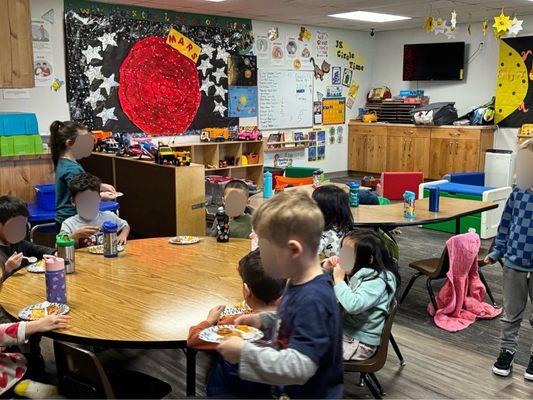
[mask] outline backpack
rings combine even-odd
[[[441,102],[439,103],[435,103],[412,110],[411,113],[414,123],[418,125],[451,125],[458,117],[457,111],[454,106],[455,102]]]

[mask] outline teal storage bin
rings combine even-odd
[[[0,136],[27,135],[39,134],[38,125],[36,115],[33,113],[22,113],[4,112],[0,112]]]
[[[13,156],[14,154],[14,137],[12,136],[0,136],[0,156]]]

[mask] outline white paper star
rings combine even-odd
[[[219,112],[222,118],[223,116],[224,118],[224,113],[227,109],[228,108],[224,106],[222,102],[220,102],[220,103],[215,100],[214,99],[215,106],[213,112]]]
[[[221,68],[217,68],[216,72],[215,72],[211,74],[214,78],[215,76],[215,82],[218,84],[221,78],[227,78],[227,76],[225,72],[223,67]]]
[[[100,86],[100,88],[106,90],[108,96],[110,95],[112,87],[116,87],[120,85],[115,81],[114,77],[115,75],[114,73],[108,77],[104,77],[103,83]]]
[[[207,58],[212,58],[213,54],[213,53],[216,49],[211,46],[210,44],[205,44],[207,45],[202,45],[202,54],[205,54],[209,57]]]
[[[104,99],[106,98],[102,96],[100,92],[100,89],[96,89],[98,90],[93,92],[91,90],[89,97],[88,96],[85,100],[85,102],[90,103],[92,108],[95,109],[98,102],[106,100]]]
[[[225,49],[221,48],[217,48],[217,57],[215,58],[223,60],[225,62],[227,62],[227,60],[230,55]]]
[[[451,39],[456,37],[457,30],[455,29],[450,25],[451,26],[447,26],[445,31],[444,33],[448,39]]]
[[[207,70],[213,68],[213,66],[210,62],[209,59],[203,59],[202,58],[201,63],[197,68],[198,70],[202,71],[204,78],[207,74]]]
[[[433,32],[434,32],[435,35],[442,34],[444,34],[445,33],[447,29],[446,24],[444,21],[441,25],[436,24]]]
[[[108,45],[111,46],[117,46],[117,44],[115,40],[116,33],[105,33],[97,39],[102,43],[102,50],[105,51]]]
[[[96,67],[91,65],[88,68],[84,73],[84,74],[89,80],[89,84],[92,84],[94,80],[103,80],[104,78],[103,74],[101,72],[102,66],[98,66]]]
[[[102,50],[100,46],[93,47],[89,45],[86,50],[82,50],[82,51],[87,61],[87,63],[89,63],[94,59],[102,60],[102,56],[98,53]]]
[[[104,107],[102,111],[96,115],[102,119],[102,127],[104,127],[108,121],[109,120],[117,120],[117,118],[114,113],[115,107],[110,108],[106,108]]]
[[[214,96],[219,96],[223,99],[225,99],[225,98],[227,91],[223,86],[215,86],[215,91]]]
[[[202,81],[202,84],[200,88],[200,91],[205,91],[203,92],[207,95],[205,96],[209,95],[209,91],[210,87],[214,85],[214,84],[210,79],[206,79]]]
[[[508,29],[508,36],[511,37],[516,37],[518,33],[522,30],[523,30],[522,23],[523,25],[523,20],[519,20],[515,17],[511,22],[511,24]]]

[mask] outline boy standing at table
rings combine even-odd
[[[503,315],[501,321],[502,328],[501,335],[501,350],[499,356],[492,369],[494,374],[507,377],[511,372],[513,360],[518,346],[518,335],[523,316],[528,302],[528,296],[533,301],[533,255],[533,139],[529,139],[520,146],[516,160],[516,186],[511,193],[504,208],[493,250],[484,260],[486,264],[492,264],[503,258]],[[533,346],[532,344],[529,364],[524,375],[525,379],[533,380]],[[533,326],[533,314],[529,321]]]
[[[307,194],[296,191],[280,193],[272,199],[262,204],[254,214],[252,227],[258,236],[262,262],[267,273],[273,277],[290,279],[276,313],[263,313],[240,317],[234,323],[254,326],[271,335],[273,347],[260,347],[236,337],[230,337],[216,348],[229,363],[239,363],[239,375],[241,379],[272,385],[273,395],[277,397],[304,398],[342,398],[343,387],[342,348],[340,315],[330,277],[322,273],[317,253],[324,222],[321,211]]]

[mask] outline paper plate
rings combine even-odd
[[[27,266],[27,271],[33,273],[44,273],[46,269],[45,268],[45,261],[44,259],[32,264],[31,264]]]
[[[197,243],[201,240],[199,237],[193,236],[177,236],[169,239],[169,243],[179,245],[188,245]]]
[[[199,338],[204,341],[212,343],[220,343],[225,336],[234,334],[238,335],[248,342],[254,342],[264,337],[263,333],[259,330],[253,327],[242,325],[237,326],[233,325],[216,325],[207,328],[201,331],[199,335]],[[222,331],[226,331],[223,333],[217,333]]]
[[[87,247],[89,253],[94,254],[103,254],[103,245],[97,245],[95,246],[91,246]],[[117,248],[118,252],[123,252],[125,249],[125,247],[121,245],[118,245]]]
[[[49,311],[51,306],[54,310],[57,310],[59,315],[63,315],[68,313],[70,309],[67,305],[59,303],[52,303],[45,301],[45,302],[29,306],[25,308],[19,312],[18,317],[23,320],[31,320],[29,321],[37,320],[44,317],[46,313],[42,313],[42,310],[44,310],[48,307]],[[36,315],[35,311],[39,312],[41,309],[41,315]]]

